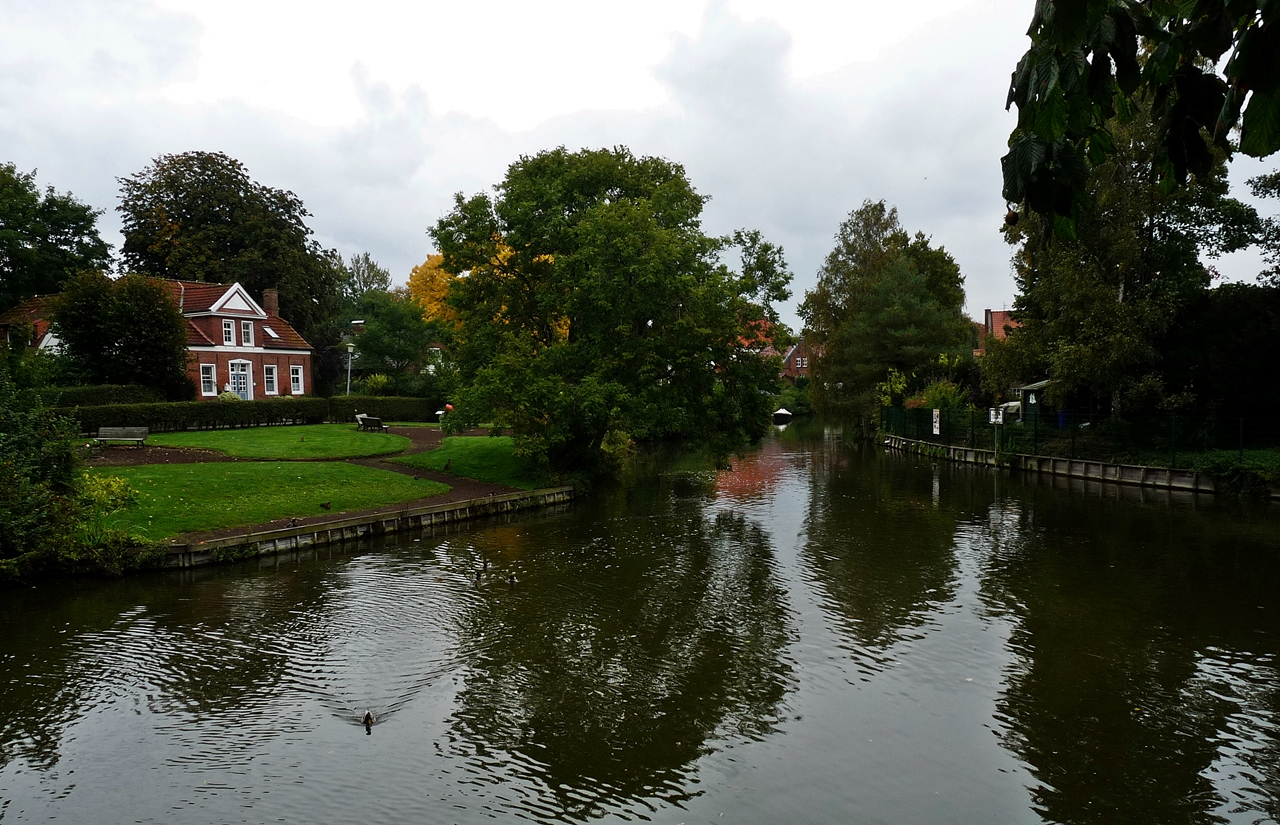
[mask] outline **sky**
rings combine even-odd
[[[0,6],[0,159],[101,210],[104,237],[119,249],[118,178],[138,173],[160,154],[220,150],[242,161],[255,181],[297,193],[312,215],[309,221],[319,243],[349,256],[366,250],[401,282],[433,249],[426,230],[449,209],[455,192],[472,194],[492,188],[515,159],[547,148],[625,147],[678,162],[708,201],[703,226],[714,235],[752,227],[783,247],[796,280],[782,319],[799,330],[795,306],[812,284],[841,221],[867,198],[895,205],[905,229],[923,232],[954,255],[966,279],[968,313],[1010,306],[1015,290],[1001,232],[1000,159],[1017,116],[1003,109],[1010,73],[1026,46],[1033,0],[918,0],[912,3],[737,0],[382,2],[259,0],[5,0]],[[1214,264],[1227,277],[1250,280],[1260,267],[1256,254],[1242,252]],[[1244,197],[1243,179],[1277,167],[1240,156],[1230,174]]]

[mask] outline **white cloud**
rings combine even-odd
[[[1031,3],[1008,0],[931,0],[904,11],[884,4],[768,3],[763,0],[720,0],[702,4],[664,0],[634,5],[577,2],[373,3],[349,4],[121,0],[113,3],[20,0],[0,7],[0,156],[103,209],[115,208],[118,177],[135,173],[161,152],[222,150],[244,162],[257,181],[296,192],[308,206],[318,239],[348,254],[368,250],[402,280],[430,249],[425,230],[450,207],[453,193],[487,190],[516,157],[546,148],[627,145],[638,154],[660,154],[684,165],[699,191],[712,196],[705,222],[713,233],[754,226],[785,246],[799,293],[810,284],[841,219],[866,198],[896,204],[907,229],[925,231],[955,255],[968,279],[970,311],[1009,303],[1014,289],[998,228],[1002,213],[998,162],[1014,117],[1002,109],[1009,73],[1024,47]],[[111,233],[119,224],[110,210],[102,222]]]

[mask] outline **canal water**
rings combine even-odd
[[[1073,487],[899,455],[841,440],[838,430],[775,433],[724,473],[682,456],[647,456],[623,485],[556,512],[397,538],[384,546],[336,549],[308,558],[100,582],[59,583],[0,593],[0,822],[326,823],[651,821],[665,823],[1254,823],[1280,819],[1280,518],[1275,509],[1110,487]]]

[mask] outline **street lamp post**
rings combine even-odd
[[[350,396],[351,376],[351,367],[354,348],[354,344],[349,342],[346,346],[348,351],[347,382],[346,395]]]

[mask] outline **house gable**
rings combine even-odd
[[[238,282],[230,286],[225,294],[209,308],[211,312],[220,313],[252,314],[258,317],[266,317],[267,313],[249,296],[247,292]]]

